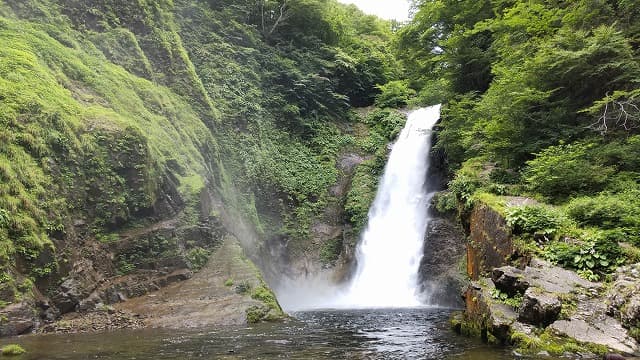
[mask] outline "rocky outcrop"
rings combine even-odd
[[[473,209],[470,216],[469,229],[469,242],[467,245],[467,273],[471,279],[476,280],[485,275],[495,267],[503,266],[506,260],[514,256],[515,250],[511,237],[511,232],[504,217],[497,211],[485,204],[480,204]]]
[[[172,284],[156,292],[115,305],[116,309],[137,314],[144,318],[147,325],[155,327],[180,328],[188,328],[219,325],[235,325],[266,320],[276,320],[284,316],[273,294],[266,286],[258,270],[252,262],[245,257],[237,239],[229,234],[214,252],[209,262],[189,280]]]
[[[620,321],[613,317],[607,315],[604,300],[608,295],[602,293],[602,285],[579,278],[575,273],[558,267],[541,260],[533,259],[531,265],[521,271],[510,266],[497,268],[493,271],[494,279],[484,278],[471,283],[465,294],[467,308],[464,315],[466,329],[471,329],[487,338],[494,338],[500,343],[525,342],[562,348],[563,340],[554,337],[567,337],[579,342],[593,344],[626,354],[639,354],[640,345],[626,333]],[[544,342],[555,338],[556,344]],[[540,332],[547,335],[541,341]],[[532,329],[539,329],[536,333]]]
[[[11,304],[0,310],[0,336],[11,336],[23,334],[31,331],[37,327],[39,323],[39,318],[33,302],[29,301],[25,301],[17,303]]]
[[[462,268],[465,254],[465,237],[461,227],[450,219],[444,218],[434,218],[429,222],[425,236],[424,254],[419,267],[419,279],[421,291],[426,297],[424,301],[430,304],[441,306],[458,308],[463,305],[460,298],[460,292],[464,289],[465,279]]]
[[[613,283],[610,289],[607,293],[606,301],[607,305],[607,313],[617,319],[619,319],[626,328],[640,328],[640,264],[634,264],[634,265],[622,267],[617,270]]]
[[[471,240],[467,247],[468,263],[468,275],[475,280],[470,283],[464,294],[466,310],[454,324],[458,331],[482,337],[486,340],[517,345],[521,351],[541,351],[558,355],[581,348],[583,352],[599,353],[609,351],[629,355],[640,355],[640,345],[631,335],[639,324],[640,284],[640,265],[619,268],[610,290],[606,290],[602,284],[585,280],[573,272],[535,258],[529,260],[519,256],[511,238],[510,231],[499,211],[486,204],[480,204],[471,212],[470,231]]]

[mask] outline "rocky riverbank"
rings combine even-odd
[[[524,353],[555,356],[593,356],[610,352],[631,356],[640,356],[638,327],[640,320],[640,263],[619,267],[608,282],[595,282],[582,279],[576,272],[556,266],[540,258],[523,256],[514,242],[514,237],[501,211],[487,202],[478,202],[470,214],[468,231],[470,236],[467,246],[467,272],[471,280],[464,292],[465,311],[453,317],[452,323],[455,330],[468,335],[477,336],[488,342],[513,345],[518,353]],[[503,204],[528,202],[521,198],[505,198]]]

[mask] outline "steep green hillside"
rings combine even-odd
[[[369,130],[350,109],[350,105],[372,105],[381,85],[397,77],[398,68],[390,49],[391,27],[386,22],[334,1],[240,2],[182,0],[170,1],[119,1],[32,0],[0,2],[0,138],[0,238],[1,300],[3,305],[24,299],[53,297],[55,304],[69,302],[68,279],[115,279],[144,269],[160,273],[184,266],[196,270],[227,230],[237,234],[255,261],[275,246],[284,249],[277,259],[261,257],[265,267],[307,255],[317,262],[334,261],[343,248],[335,243],[311,243],[313,219],[328,217],[337,224],[352,222],[359,227],[370,196],[364,196],[359,210],[344,214],[345,194],[331,193],[330,188],[351,175],[339,169],[338,160],[345,152],[363,155],[377,151],[381,157],[392,127]],[[84,284],[68,310],[95,290],[95,284]],[[170,234],[158,233],[165,228],[178,229]],[[349,201],[361,201],[356,192]],[[193,234],[204,231],[206,238]]]

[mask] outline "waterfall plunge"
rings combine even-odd
[[[430,198],[425,186],[431,140],[431,129],[440,117],[440,104],[410,112],[404,128],[393,146],[373,204],[369,211],[367,227],[363,233],[356,251],[357,267],[350,283],[338,290],[326,276],[315,276],[284,283],[277,291],[280,304],[288,311],[328,308],[363,308],[412,307],[421,305],[418,289],[418,271],[423,251],[423,243],[428,222],[428,205]]]

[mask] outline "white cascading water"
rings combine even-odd
[[[430,200],[425,185],[431,141],[431,130],[440,116],[440,104],[430,107],[418,109],[409,114],[406,124],[392,148],[376,197],[368,215],[368,223],[356,251],[357,269],[349,286],[344,294],[338,297],[333,305],[337,307],[365,308],[378,307],[409,307],[421,305],[418,289],[418,271],[423,252],[423,244],[428,220],[428,204]]]

